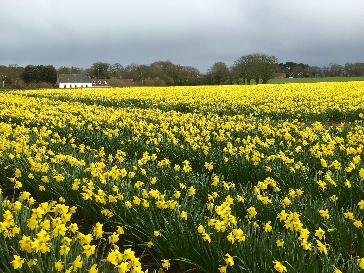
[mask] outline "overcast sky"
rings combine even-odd
[[[323,65],[359,61],[364,61],[364,0],[196,0],[0,0],[0,64],[48,64],[86,67],[94,62],[101,61],[112,63],[118,62],[124,65],[132,63],[148,64],[157,60],[167,60],[185,65],[192,65],[204,71],[216,61],[223,61],[230,64],[240,56],[251,53],[260,52],[277,56],[281,62],[290,61],[304,62],[313,65]]]

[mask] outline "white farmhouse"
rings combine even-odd
[[[90,77],[88,75],[84,74],[58,74],[57,77],[57,83],[59,86],[59,88],[81,88],[92,87],[92,81]]]

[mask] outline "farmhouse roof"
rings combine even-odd
[[[58,74],[58,82],[61,83],[92,83],[92,81],[91,79],[88,75],[84,74]]]

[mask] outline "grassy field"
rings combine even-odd
[[[42,273],[46,272],[133,273],[152,272],[257,273],[287,272],[296,273],[361,273],[364,268],[364,162],[364,82],[300,84],[278,84],[239,86],[149,87],[62,90],[58,89],[0,92],[0,272]]]
[[[272,79],[268,82],[273,84],[278,83],[306,83],[325,82],[339,82],[358,81],[364,81],[364,76],[360,76],[362,77],[330,77],[304,78],[294,78],[290,79],[290,78],[276,79]]]

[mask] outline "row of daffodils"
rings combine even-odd
[[[76,207],[70,207],[64,204],[64,200],[37,203],[28,191],[22,191],[16,201],[4,198],[3,193],[0,191],[0,207],[1,219],[0,226],[1,238],[0,243],[2,272],[14,272],[14,270],[21,272],[88,272],[92,273],[103,272],[143,272],[139,259],[131,249],[120,250],[113,236],[119,237],[124,232],[122,227],[118,227],[116,231],[107,237],[103,230],[103,224],[97,223],[90,233],[85,234],[79,231],[79,225],[71,221],[76,211]],[[102,259],[95,251],[100,244],[108,240],[109,250],[106,259]]]
[[[98,89],[12,91],[0,93],[0,175],[2,192],[0,196],[0,269],[5,272],[186,272],[317,272],[364,272],[364,162],[364,82],[239,86]]]

